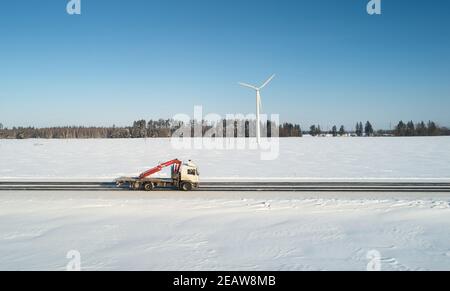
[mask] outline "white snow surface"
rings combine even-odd
[[[26,179],[33,180],[39,179],[56,180],[109,180],[122,176],[134,176],[158,163],[176,158],[184,160],[193,160],[199,165],[202,180],[288,180],[292,181],[341,180],[398,180],[450,181],[450,137],[402,138],[294,138],[280,139],[279,157],[271,161],[260,160],[260,152],[253,150],[183,150],[173,148],[169,139],[134,139],[52,140],[0,140],[0,180]]]
[[[338,193],[334,194],[296,193],[216,193],[196,192],[192,193],[166,192],[143,193],[131,192],[51,192],[0,192],[0,270],[65,270],[70,260],[65,257],[69,251],[76,250],[81,254],[81,270],[312,270],[366,270],[369,260],[366,255],[374,250],[380,254],[380,270],[450,270],[450,198],[449,194],[420,194],[360,194]]]
[[[69,262],[65,255],[72,250],[80,251],[82,270],[367,270],[367,253],[374,250],[380,253],[381,270],[450,270],[450,193],[293,193],[199,192],[185,193],[168,191],[160,192],[36,192],[2,191],[0,195],[0,270],[64,270]],[[280,139],[280,157],[272,161],[261,161],[258,151],[194,150],[174,150],[168,139],[118,140],[0,140],[0,180],[109,180],[126,175],[136,175],[159,162],[175,158],[194,160],[200,167],[202,180],[403,180],[450,181],[450,138],[304,138]]]

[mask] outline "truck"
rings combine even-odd
[[[197,165],[190,160],[185,162],[176,159],[162,163],[161,164],[142,173],[137,177],[122,177],[115,180],[116,185],[119,187],[128,187],[129,189],[138,191],[140,190],[151,191],[157,189],[175,189],[183,191],[191,191],[197,189],[199,186],[199,171]],[[171,178],[164,178],[150,177],[168,167],[171,167]]]

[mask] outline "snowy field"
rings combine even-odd
[[[64,270],[68,262],[67,253],[72,250],[80,251],[82,269],[87,270],[366,270],[368,252],[380,253],[381,270],[450,270],[450,193],[275,193],[137,192],[27,192],[0,191],[0,270]],[[238,151],[212,150],[174,150],[168,139],[126,140],[0,140],[0,180],[111,180],[122,175],[135,175],[159,162],[175,158],[194,160],[200,167],[202,180],[327,180],[450,181],[450,138],[305,138],[281,139],[279,158],[272,161],[262,161],[258,152],[250,150]]]
[[[360,194],[228,193],[192,193],[166,192],[144,193],[129,192],[125,193],[86,193],[66,192],[62,193],[4,192],[0,194],[0,270],[64,270],[69,261],[66,256],[71,249],[81,253],[81,270],[363,270],[367,268],[369,251],[379,251],[381,270],[450,270],[450,194],[433,194],[434,198],[426,194]]]
[[[39,178],[51,180],[59,179],[84,180],[109,180],[126,175],[136,175],[160,162],[176,158],[186,160],[191,159],[197,163],[200,168],[202,180],[327,180],[425,180],[450,181],[450,137],[430,137],[428,138],[302,138],[280,139],[279,157],[271,161],[261,161],[259,151],[249,150],[177,150],[172,147],[169,139],[111,140],[0,140],[0,179],[6,180]]]

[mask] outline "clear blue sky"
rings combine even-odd
[[[237,85],[238,80],[258,84],[274,72],[278,76],[267,89],[262,92],[264,113],[280,113],[281,120],[301,123],[304,128],[315,122],[326,128],[335,123],[353,127],[356,121],[372,120],[376,128],[387,128],[400,120],[435,120],[442,125],[450,125],[450,0],[382,0],[382,16],[369,16],[366,12],[367,0],[159,0],[82,0],[82,16],[70,16],[65,12],[66,0],[4,0],[0,6],[0,122],[7,126],[18,125],[48,126],[55,125],[126,125],[137,119],[168,118],[177,113],[192,114],[194,105],[203,105],[206,112],[225,113],[252,113],[254,109],[254,93]]]

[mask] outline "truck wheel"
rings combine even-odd
[[[141,183],[137,182],[135,182],[132,187],[133,187],[133,190],[140,190],[141,188]]]
[[[154,190],[154,184],[152,183],[146,183],[144,186],[144,190],[146,191],[150,191]]]
[[[181,190],[186,191],[191,191],[192,189],[192,184],[188,182],[186,182],[181,185]]]

